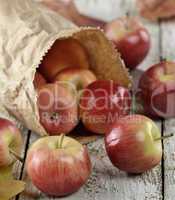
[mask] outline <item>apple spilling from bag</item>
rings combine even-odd
[[[145,58],[147,55],[150,49],[151,42],[150,40],[150,36],[148,31],[143,25],[137,17],[126,16],[115,20],[107,24],[105,28],[105,32],[107,37],[113,42],[117,49],[121,54],[121,56],[126,64],[127,68],[132,69],[136,68]]]
[[[126,88],[120,86],[113,81],[103,80],[99,80],[92,83],[84,90],[80,99],[80,117],[83,123],[87,129],[91,131],[100,134],[105,134],[108,128],[114,121],[122,116],[129,114],[131,106],[131,96],[130,91]]]
[[[88,55],[86,50],[77,39],[63,39],[56,41],[43,59],[42,63],[37,72],[34,79],[34,85],[37,90],[38,95],[38,101],[37,101],[39,112],[40,118],[40,122],[43,126],[49,135],[58,135],[62,133],[67,134],[75,128],[78,123],[78,101],[77,101],[79,94],[78,92],[97,79],[95,75],[89,69],[88,71],[89,65]]]
[[[63,84],[59,83],[55,84],[49,84],[45,85],[38,90],[38,100],[37,102],[39,110],[40,118],[40,122],[48,133],[50,134],[48,135],[58,135],[62,133],[68,133],[72,130],[74,129],[78,122],[78,107],[77,102],[75,97]]]
[[[0,118],[0,167],[4,167],[8,166],[12,164],[16,161],[18,156],[20,156],[20,155],[22,148],[22,136],[20,132],[13,123],[8,120]]]
[[[88,69],[89,67],[89,61],[88,54],[85,48],[81,44],[78,40],[69,38],[71,39],[66,39],[58,40],[56,41],[43,59],[41,66],[39,68],[40,73],[44,76],[47,81],[52,82],[58,73],[66,68],[73,67]]]
[[[91,173],[91,163],[87,149],[74,139],[62,135],[60,136],[51,136],[40,139],[33,144],[28,152],[27,159],[27,172],[33,183],[37,188],[48,195],[60,197],[69,195],[79,190],[81,186],[85,184]]]
[[[145,113],[151,116],[156,117],[166,118],[175,117],[175,63],[173,62],[167,61],[163,61],[151,67],[145,72],[143,74],[140,80],[139,85],[140,93],[139,95],[143,104],[144,109]]]
[[[84,89],[90,84],[96,81],[97,79],[93,72],[87,69],[83,69],[75,67],[73,68],[67,68],[63,70],[59,73],[56,76],[54,80],[56,82],[68,82],[68,83],[73,85],[69,87],[76,87],[74,88],[78,91],[80,91]]]
[[[129,173],[142,173],[146,171],[151,169],[156,166],[161,162],[162,154],[161,134],[159,129],[154,122],[150,119],[144,116],[140,115],[130,115],[121,118],[114,123],[109,129],[106,135],[105,140],[106,149],[109,157],[112,163],[118,168]]]

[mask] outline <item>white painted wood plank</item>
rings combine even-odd
[[[23,163],[19,162],[21,161],[16,161],[15,165],[14,163],[13,173],[14,177],[19,180],[20,178],[22,167]],[[20,158],[24,158],[25,150],[25,148],[27,140],[28,130],[25,128],[20,128],[21,134],[22,132],[23,140],[23,146],[22,151],[20,156],[22,157]],[[15,200],[16,197],[15,197],[11,200]]]
[[[25,128],[21,128],[20,130],[22,134],[23,140],[23,146],[21,154],[21,158],[24,158],[25,148],[27,140],[27,138],[28,130]],[[15,163],[14,170],[14,175],[18,180],[20,177],[20,176],[22,164],[20,161],[18,161]]]
[[[165,176],[164,181],[164,191],[165,200],[171,200],[175,199],[175,138],[171,138],[164,141],[164,172]],[[170,119],[172,120],[167,120],[165,123],[165,128],[164,135],[168,134],[169,133],[175,133],[175,119]]]
[[[105,20],[106,21],[110,21],[116,18],[120,17],[124,15],[135,6],[133,6],[135,4],[134,1],[129,0],[103,0],[105,1],[97,0],[74,0],[75,3],[78,9],[82,14]],[[132,8],[131,6],[132,5]]]
[[[27,175],[26,169],[26,165],[25,165],[22,177],[22,180],[26,182],[26,188],[24,192],[20,195],[19,200],[29,200],[38,199],[39,195],[40,197],[40,192],[37,191],[31,182],[28,176]],[[32,132],[29,143],[29,149],[31,145],[31,144],[38,139],[39,139],[39,136],[37,134],[33,133]]]
[[[165,194],[165,200],[171,200],[175,199],[175,137],[172,138],[164,141],[164,171],[165,177],[164,182]],[[164,58],[167,58],[167,60],[175,61],[175,21],[167,21],[162,24],[162,32],[163,32],[162,36],[162,40],[163,44],[162,45],[163,51],[162,53]],[[175,119],[169,119],[171,120],[166,120],[165,124],[165,128],[164,135],[166,135],[170,133],[175,133]]]

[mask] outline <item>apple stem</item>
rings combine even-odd
[[[129,11],[127,12],[126,13],[126,17],[130,17],[130,15]]]
[[[162,62],[166,62],[167,60],[167,59],[161,56],[160,57],[160,61]]]
[[[129,27],[127,22],[126,21],[125,26],[126,30],[129,30]],[[129,18],[130,17],[130,13],[128,12],[126,12],[126,17]]]
[[[175,136],[174,135],[172,132],[171,134],[164,136],[163,136],[159,138],[155,139],[155,141],[164,140],[168,138]]]
[[[65,136],[65,134],[61,134],[60,139],[59,148],[62,148],[63,141]]]
[[[16,152],[11,149],[9,150],[10,154],[11,154],[18,160],[22,163],[24,162],[24,159],[19,156]]]

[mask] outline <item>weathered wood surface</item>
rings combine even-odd
[[[161,199],[170,200],[175,199],[175,176],[174,172],[175,164],[175,137],[174,139],[165,141],[164,144],[164,157],[163,161],[159,166],[152,170],[139,176],[131,176],[113,167],[106,154],[104,147],[103,138],[97,141],[88,145],[93,164],[93,172],[91,177],[86,184],[80,191],[73,195],[62,199],[67,200],[81,200],[85,199],[90,200],[112,200],[116,199],[127,200],[144,200],[148,199],[157,200]],[[144,20],[144,22],[152,36],[152,47],[149,55],[145,61],[140,65],[139,69],[133,73],[134,80],[136,85],[140,75],[142,72],[153,64],[158,62],[160,58],[160,54],[174,61],[173,57],[175,54],[173,41],[175,41],[175,33],[174,22],[169,22],[161,23],[161,29],[159,23],[150,23]],[[136,14],[136,12],[133,0],[107,0],[109,1],[93,0],[89,1],[85,0],[80,1],[76,0],[76,3],[83,12],[108,20],[121,16],[128,12],[132,14]],[[39,192],[32,184],[27,176],[26,171],[20,164],[16,169],[17,177],[27,182],[26,190],[18,197],[15,199],[26,200],[40,199],[45,200],[52,199]],[[160,121],[156,123],[162,130],[162,134],[167,134],[175,131],[175,120],[167,120],[162,124]],[[26,135],[26,145],[31,144],[37,139],[36,135],[32,134],[29,141]]]
[[[23,142],[24,140],[23,144],[23,148],[22,152],[20,156],[21,156],[21,158],[25,159],[25,157],[27,150],[26,152],[27,148],[27,144],[30,136],[29,131],[23,128],[20,129],[20,130],[23,134]],[[21,179],[24,167],[24,163],[22,163],[19,161],[17,161],[14,166],[14,170],[13,168],[14,173],[14,177],[16,177],[16,179]],[[14,196],[13,200],[17,199],[15,197]]]
[[[172,138],[164,141],[164,168],[163,166],[164,174],[164,199],[167,200],[171,200],[175,199],[175,137]],[[162,38],[162,48],[161,46],[162,52],[162,56],[168,60],[175,60],[175,42],[174,44],[175,38],[175,23],[172,19],[169,21],[163,22],[161,26]],[[175,133],[175,119],[169,119],[171,120],[166,120],[164,123],[164,135],[171,133]]]

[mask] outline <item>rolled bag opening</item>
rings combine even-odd
[[[11,120],[20,125],[21,124],[25,126],[32,131],[41,135],[48,135],[40,123],[39,114],[37,104],[37,93],[34,87],[33,82],[37,68],[40,66],[44,57],[56,41],[71,38],[78,40],[87,51],[89,60],[90,68],[99,79],[108,79],[116,81],[117,83],[126,87],[131,87],[132,82],[128,72],[118,52],[114,48],[111,42],[107,39],[102,30],[88,27],[86,28],[79,28],[59,15],[49,10],[41,4],[36,3],[31,0],[15,0],[12,2],[9,0],[6,1],[0,0],[0,11],[3,11],[0,22],[3,26],[3,31],[0,30],[0,35],[2,42],[0,53],[2,60],[0,71],[0,86],[1,90],[0,107],[0,116]]]

